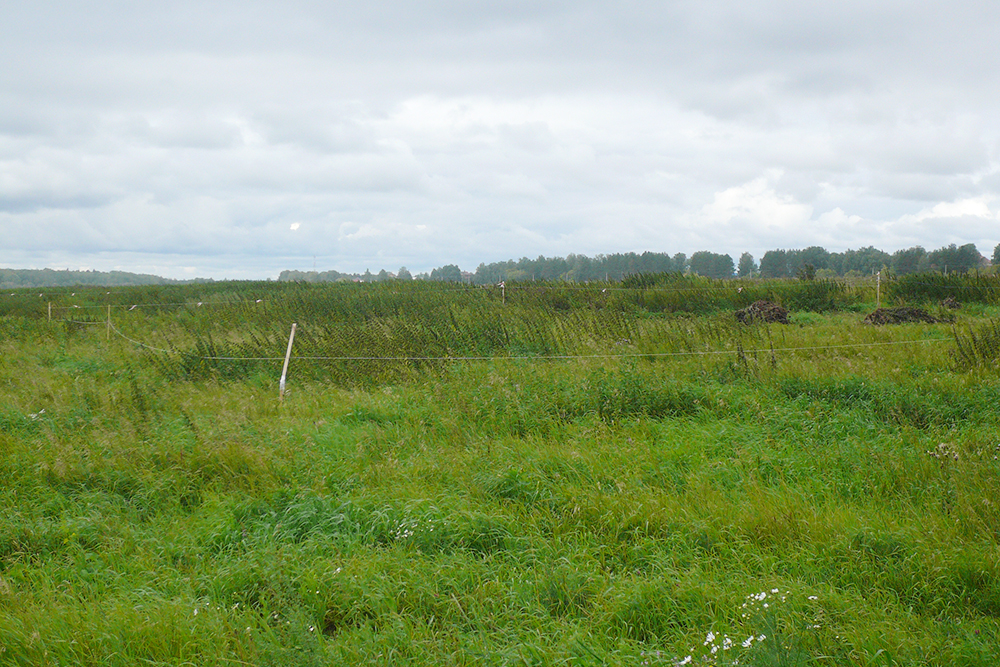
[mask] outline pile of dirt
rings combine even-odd
[[[927,323],[936,323],[938,320],[921,308],[905,307],[885,308],[880,308],[870,314],[865,318],[864,322],[870,324],[876,325],[899,324],[920,322]]]
[[[960,309],[962,306],[960,302],[953,296],[949,296],[941,302],[942,306],[949,309]]]
[[[749,306],[735,312],[736,319],[740,322],[746,324],[756,321],[761,321],[769,323],[777,323],[788,324],[788,311],[779,305],[766,300],[760,300],[753,303]]]

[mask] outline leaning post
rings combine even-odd
[[[294,337],[297,325],[297,324],[293,322],[289,339],[285,358],[279,384],[279,402],[283,402],[283,397],[285,392],[286,378],[290,359],[290,355],[292,350]]]

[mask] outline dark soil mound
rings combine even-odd
[[[881,308],[868,315],[863,322],[876,325],[898,324],[919,322],[930,323],[934,323],[939,321],[922,309],[909,307],[897,307],[893,308]]]
[[[788,311],[784,308],[772,302],[765,300],[760,300],[743,309],[736,311],[735,315],[737,320],[745,324],[750,324],[751,322],[759,320],[764,322],[788,324]]]

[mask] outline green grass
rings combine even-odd
[[[714,309],[647,307],[632,299],[557,285],[503,305],[490,290],[442,289],[438,286],[305,286],[220,284],[95,294],[121,303],[183,302],[184,306],[114,310],[113,323],[125,336],[168,352],[158,352],[108,334],[98,307],[91,325],[48,320],[20,301],[0,321],[0,665],[658,664],[829,665],[996,665],[1000,656],[1000,380],[992,355],[993,306],[968,304],[953,324],[874,327],[861,323],[866,304],[793,311],[790,326],[739,326],[725,304]],[[291,320],[300,323],[286,397],[278,402],[277,378]],[[226,355],[277,357],[254,362],[199,359],[209,341]],[[301,356],[436,357],[432,360],[305,360]],[[194,303],[223,298],[210,314]]]

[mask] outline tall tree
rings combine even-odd
[[[855,250],[848,250],[843,253],[839,253],[839,274],[843,275],[851,271],[855,271],[863,275],[870,275],[887,267],[891,264],[891,256],[885,252],[871,246]]]
[[[462,282],[462,277],[460,268],[457,265],[452,264],[433,269],[430,275],[430,279],[433,281],[452,282]]]
[[[797,273],[799,269],[803,269],[807,266],[811,266],[817,270],[825,269],[829,268],[830,253],[825,248],[817,246],[810,246],[798,252],[798,266],[795,268]]]
[[[672,258],[673,264],[672,271],[684,273],[688,270],[688,259],[685,253],[676,253]]]
[[[898,275],[903,275],[915,273],[921,270],[921,261],[926,257],[927,253],[923,247],[919,246],[915,246],[911,248],[899,250],[893,253],[890,265],[893,272]]]
[[[692,255],[690,261],[690,269],[692,272],[702,276],[719,279],[727,279],[732,277],[734,272],[734,264],[731,256],[718,254],[707,251],[699,251]]]
[[[981,257],[975,245],[970,243],[959,247],[954,244],[929,252],[928,257],[931,268],[936,271],[965,273],[974,268],[978,267],[981,261]]]
[[[740,257],[737,270],[738,277],[752,277],[757,267],[752,255],[748,252],[743,252]]]
[[[788,265],[788,252],[785,250],[778,249],[767,251],[762,257],[760,263],[760,276],[763,278],[782,278],[790,276]]]

